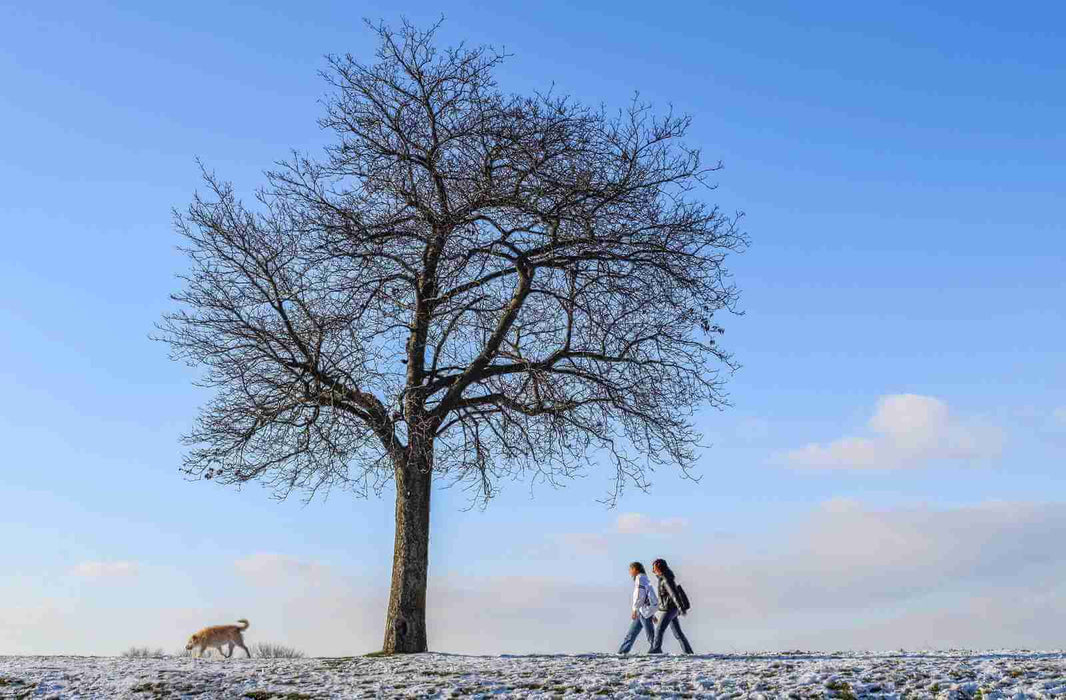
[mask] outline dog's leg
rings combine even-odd
[[[251,658],[251,656],[250,652],[243,642],[243,638],[238,642],[238,646],[246,653],[247,657],[247,658]]]

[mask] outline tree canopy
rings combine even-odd
[[[429,32],[405,24],[398,32],[379,25],[377,63],[367,65],[350,56],[331,56],[325,76],[333,89],[320,124],[337,136],[322,159],[296,154],[271,172],[254,208],[240,203],[231,186],[206,173],[209,197],[198,196],[176,222],[192,265],[176,298],[182,309],[165,317],[163,334],[178,356],[208,368],[206,381],[216,392],[188,438],[187,472],[228,482],[265,479],[281,493],[342,485],[359,491],[378,490],[391,478],[395,459],[416,433],[434,442],[433,472],[471,488],[478,499],[492,497],[498,477],[530,473],[554,482],[597,454],[610,455],[618,485],[645,483],[648,466],[672,464],[688,471],[699,439],[690,422],[693,407],[724,404],[719,368],[735,366],[717,342],[716,311],[733,308],[738,296],[722,262],[745,245],[733,218],[698,197],[710,187],[699,151],[682,143],[690,117],[658,115],[638,100],[616,114],[549,92],[528,96],[505,94],[492,75],[505,56],[489,47],[437,49]]]

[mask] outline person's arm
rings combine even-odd
[[[651,617],[649,619],[657,624],[659,623],[659,616],[663,611],[663,606],[667,603],[663,599],[662,592],[659,588],[659,583],[657,579],[656,584],[656,596],[659,600],[656,604],[656,609],[651,610]]]
[[[680,604],[680,598],[677,593],[672,582],[668,578],[664,578],[665,585],[670,596],[681,615],[686,615],[687,613],[682,608]]]

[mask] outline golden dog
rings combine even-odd
[[[231,658],[235,646],[241,648],[250,659],[251,655],[244,643],[242,632],[249,627],[249,622],[245,619],[239,619],[240,625],[223,625],[206,627],[191,636],[185,648],[188,652],[198,647],[200,652],[196,655],[202,656],[207,649],[214,648],[222,655],[227,658]],[[222,646],[228,646],[228,653],[223,653]]]

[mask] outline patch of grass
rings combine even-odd
[[[162,682],[145,682],[134,686],[130,690],[134,693],[142,693],[151,694],[154,699],[160,699],[165,697],[169,694],[166,684]]]
[[[33,692],[33,688],[25,681],[17,678],[0,676],[0,687],[4,692],[0,694],[6,697],[11,697],[20,699],[29,698]]]
[[[388,657],[393,655],[383,651],[375,651],[365,654],[364,657],[369,658],[375,658]]]
[[[300,650],[280,644],[265,642],[255,643],[251,648],[252,656],[257,658],[278,659],[295,659],[304,658],[305,654]]]
[[[320,659],[324,668],[331,670],[336,670],[349,667],[353,665],[356,657],[349,656],[347,657],[337,657]]]
[[[852,690],[849,684],[845,682],[829,681],[825,686],[828,690],[836,692],[836,697],[846,700],[857,700],[857,697]]]
[[[164,650],[160,648],[152,649],[148,647],[139,647],[133,646],[120,653],[121,658],[139,659],[144,658],[160,658],[165,656]]]

